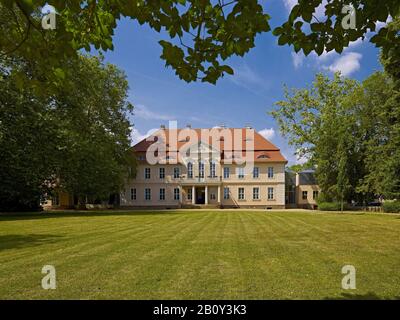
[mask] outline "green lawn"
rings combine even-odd
[[[291,299],[381,298],[400,299],[400,216],[379,214],[347,214],[300,212],[211,211],[170,211],[166,212],[119,212],[61,213],[7,216],[0,216],[0,299],[25,298],[98,299],[102,298],[147,299]],[[341,267],[347,264],[355,265],[357,272],[357,290],[341,290]],[[57,273],[57,290],[45,290],[41,289],[42,267],[49,264],[55,266]]]

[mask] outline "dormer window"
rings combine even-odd
[[[183,139],[179,140],[179,142],[188,142],[189,141],[189,137],[188,136]]]

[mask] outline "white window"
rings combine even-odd
[[[224,167],[224,179],[229,179],[230,175],[230,168],[228,167]]]
[[[180,168],[178,167],[174,167],[174,178],[176,179],[180,177]]]
[[[274,168],[272,167],[268,167],[268,178],[273,178],[274,174]]]
[[[193,195],[192,190],[191,188],[187,190],[187,198],[188,200],[192,200],[193,199]]]
[[[131,188],[131,200],[136,200],[136,188]]]
[[[165,200],[165,188],[160,188],[159,193],[159,200]]]
[[[253,170],[253,178],[259,178],[259,168],[258,167],[254,167]]]
[[[244,188],[238,188],[238,198],[239,200],[243,200],[245,199],[245,195]]]
[[[318,197],[319,192],[317,191],[313,191],[313,200],[316,200]]]
[[[199,163],[199,178],[204,178],[204,170],[205,166],[204,168],[204,163],[200,162]]]
[[[259,189],[258,187],[254,187],[253,190],[253,200],[259,200]]]
[[[308,192],[306,191],[302,191],[302,198],[303,200],[307,200],[308,196]]]
[[[230,191],[229,187],[224,187],[224,199],[227,200],[230,198]]]
[[[215,178],[216,176],[216,166],[215,162],[211,161],[210,164],[210,176],[211,178]]]
[[[159,168],[159,177],[160,179],[164,179],[165,177],[165,168],[161,167],[163,168]]]
[[[180,189],[178,188],[174,188],[174,200],[180,200]]]
[[[269,200],[273,200],[274,198],[274,188],[272,187],[268,187],[268,191],[267,198]]]
[[[144,175],[145,179],[150,179],[151,175],[150,173],[150,171],[151,173],[150,168],[145,168],[145,174]]]
[[[56,206],[60,205],[60,203],[59,194],[55,194],[52,198],[52,205]]]
[[[216,194],[215,193],[211,193],[210,196],[210,200],[216,200]]]
[[[151,200],[151,189],[149,188],[145,188],[145,200]]]
[[[190,162],[189,162],[187,167],[188,173],[188,178],[193,178],[193,164]]]
[[[237,174],[239,179],[243,179],[244,177],[244,168],[242,167],[238,167],[237,170]]]

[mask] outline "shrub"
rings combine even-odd
[[[320,194],[319,194],[317,199],[317,203],[322,203],[333,202],[334,199],[332,198],[333,197],[324,192],[320,192]]]
[[[400,213],[400,201],[398,200],[396,201],[388,201],[384,202],[383,207],[384,212],[393,213]]]
[[[318,209],[322,211],[340,211],[341,209],[341,204],[338,202],[319,202],[318,205]]]

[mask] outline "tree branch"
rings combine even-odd
[[[3,57],[7,56],[18,50],[26,41],[30,32],[31,25],[28,20],[27,25],[27,30],[24,37],[20,43],[13,49],[9,51],[2,54],[0,55]]]

